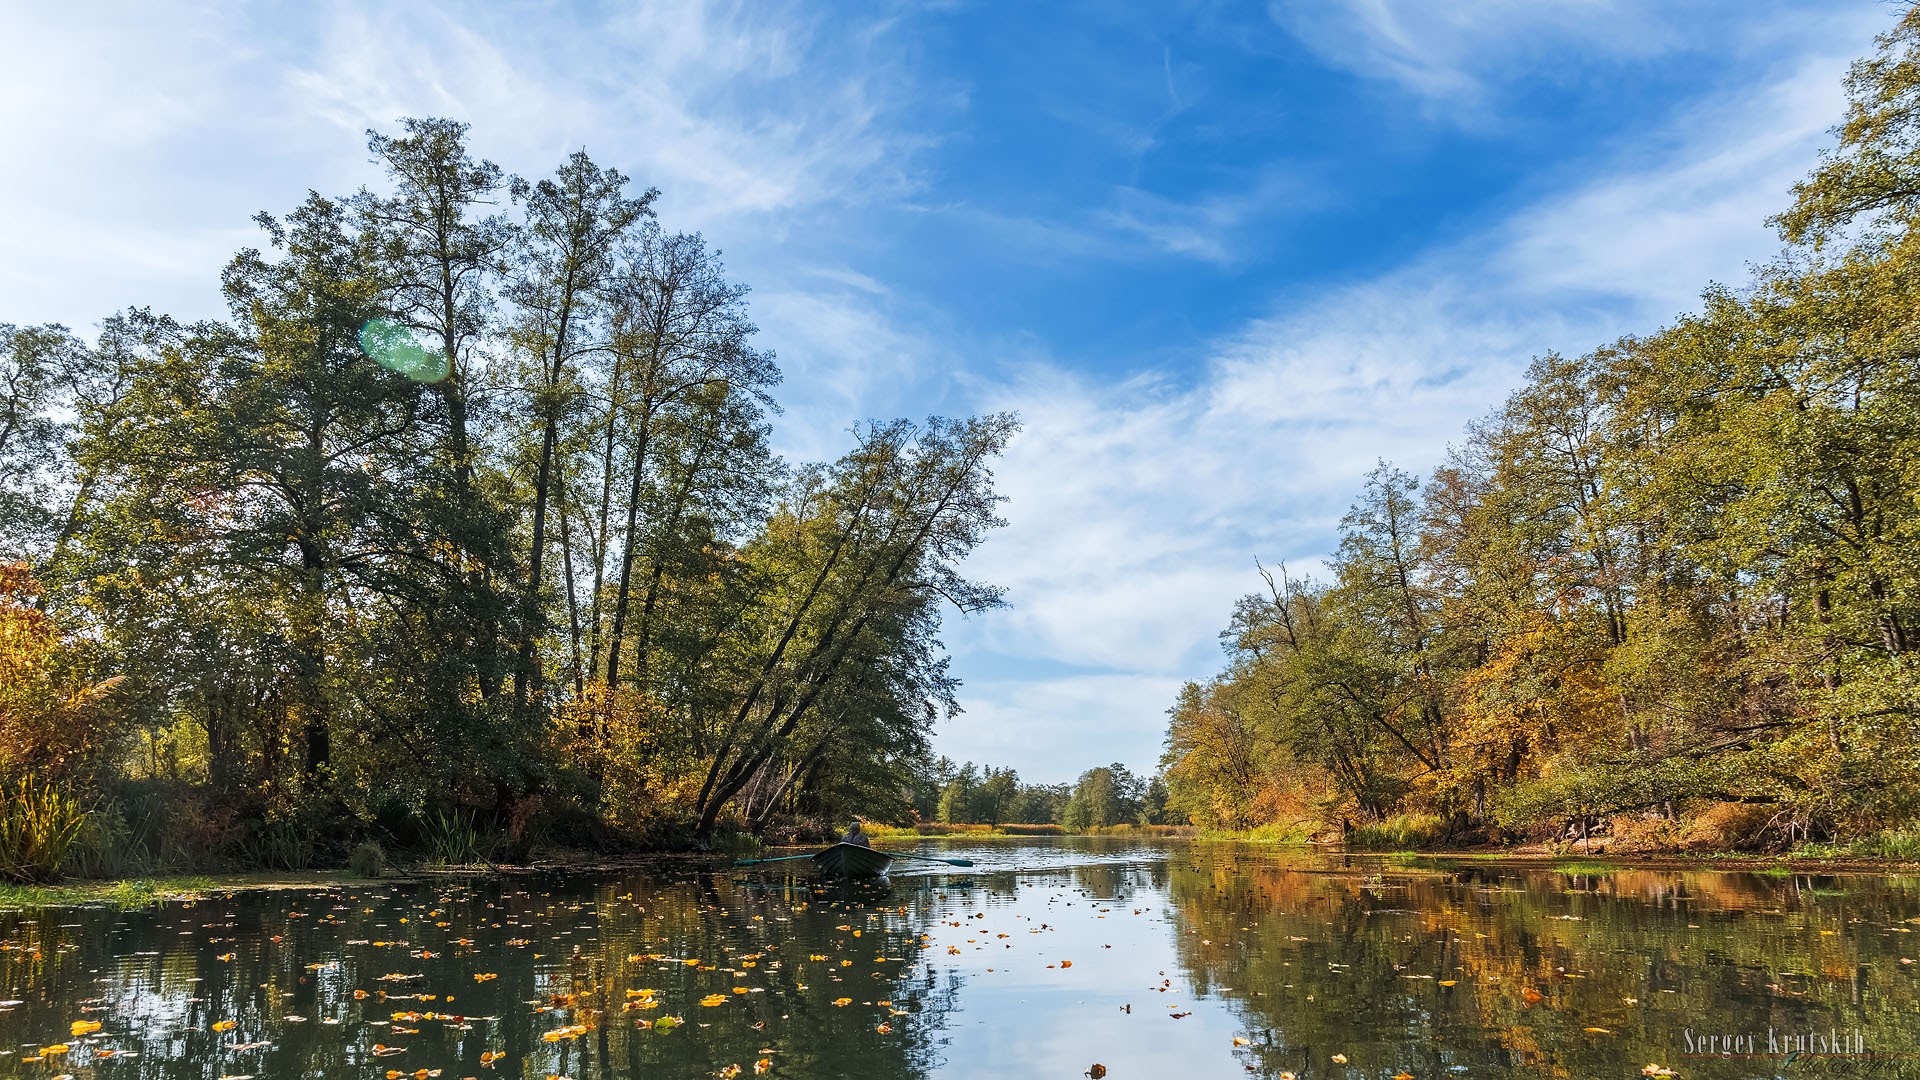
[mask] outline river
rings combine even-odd
[[[782,865],[740,871],[673,860],[615,875],[449,879],[249,893],[127,910],[101,905],[0,914],[0,1076],[162,1080],[255,1077],[839,1077],[1294,1077],[1299,1078],[1638,1077],[1657,1065],[1680,1077],[1920,1076],[1920,878],[1659,870],[1555,869],[1349,856],[1224,843],[1042,838],[1009,842],[923,842],[917,851],[976,860],[970,871],[901,862],[885,885],[824,887]]]

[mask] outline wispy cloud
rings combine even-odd
[[[988,405],[1021,409],[1029,424],[1001,469],[1012,525],[975,558],[974,572],[1010,587],[1014,610],[957,630],[969,693],[996,710],[1023,688],[1047,703],[1049,721],[1076,735],[1096,731],[1108,755],[1146,767],[1156,759],[1170,696],[1140,697],[1144,685],[1202,675],[1218,665],[1216,637],[1235,597],[1253,589],[1255,556],[1312,572],[1332,548],[1335,528],[1366,470],[1384,457],[1418,473],[1433,467],[1467,421],[1499,404],[1532,356],[1549,350],[1584,351],[1625,332],[1652,330],[1689,306],[1709,279],[1734,280],[1776,246],[1762,219],[1811,161],[1840,105],[1839,84],[1848,50],[1806,56],[1757,90],[1694,108],[1652,139],[1656,152],[1625,146],[1610,164],[1458,242],[1383,276],[1297,301],[1212,342],[1205,370],[1189,382],[1145,374],[1114,385],[1036,363],[987,394]],[[950,754],[987,754],[1030,771],[1073,756],[1060,737],[1031,729],[1026,750],[968,719],[946,738]]]
[[[83,260],[115,286],[118,303],[159,302],[193,315],[216,313],[216,270],[252,210],[288,206],[309,188],[344,191],[378,179],[365,159],[363,130],[391,128],[402,115],[450,115],[472,122],[477,150],[512,170],[540,174],[579,146],[665,192],[671,223],[772,247],[845,208],[898,198],[918,185],[917,154],[931,139],[913,82],[910,43],[890,41],[891,18],[842,16],[803,5],[658,4],[605,17],[592,9],[421,3],[401,7],[353,2],[273,12],[219,5],[157,9],[129,3],[110,13],[27,5],[0,14],[0,33],[20,46],[0,79],[0,139],[35,168],[6,170],[0,197],[46,221],[87,221],[135,249],[148,231],[177,239],[104,268],[93,250],[70,255],[74,265],[10,292],[8,317],[93,320],[57,291]],[[40,266],[69,260],[60,232],[42,227],[0,234],[0,267]],[[178,261],[198,257],[205,267],[196,276],[178,273]],[[804,273],[803,260],[788,258],[777,269]]]
[[[1421,0],[1329,0],[1320,4],[1275,0],[1268,8],[1272,18],[1332,64],[1362,75],[1398,83],[1425,99],[1474,104],[1489,86],[1525,73],[1550,72],[1555,58],[1604,56],[1635,57],[1658,55],[1685,40],[1667,21],[1674,9],[1640,0],[1563,0],[1551,4],[1522,0],[1459,0],[1442,4]]]

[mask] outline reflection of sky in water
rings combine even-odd
[[[707,1076],[766,1057],[774,1077],[1077,1076],[1098,1061],[1115,1077],[1308,1076],[1637,1076],[1648,1061],[1672,1065],[1686,1078],[1791,1075],[1920,1076],[1920,1058],[1802,1062],[1683,1058],[1683,1032],[1858,1027],[1873,1052],[1920,1050],[1920,995],[1911,930],[1920,929],[1914,879],[1777,877],[1668,870],[1588,875],[1467,865],[1443,868],[1216,844],[1162,846],[1102,839],[924,843],[921,852],[976,861],[963,873],[905,863],[890,885],[823,888],[785,868],[730,873],[676,859],[610,878],[459,879],[252,894],[124,912],[98,907],[0,916],[0,1001],[0,1046],[12,1056],[0,1076],[162,1080],[313,1075],[371,1077],[441,1068],[444,1080],[468,1076]],[[687,1021],[667,1035],[637,1025],[665,1015]],[[44,1063],[18,1063],[57,1042],[74,1049]],[[74,1020],[100,1020],[99,1035],[70,1037]],[[631,1007],[640,988],[656,990],[659,1009]],[[584,1022],[591,1029],[570,1039],[542,1037]],[[507,1055],[487,1070],[481,1052]]]

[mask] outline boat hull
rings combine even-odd
[[[839,843],[814,855],[812,859],[822,877],[841,878],[876,878],[886,875],[891,859],[888,854],[863,846],[845,843]]]

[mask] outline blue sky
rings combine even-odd
[[[795,460],[837,455],[856,418],[1017,408],[1028,423],[999,471],[1011,524],[973,559],[975,574],[1009,586],[1012,608],[948,627],[966,713],[941,729],[938,749],[1055,781],[1111,759],[1150,769],[1177,685],[1218,668],[1218,632],[1235,596],[1256,586],[1253,558],[1313,569],[1363,472],[1381,457],[1424,473],[1470,420],[1497,404],[1534,353],[1583,350],[1625,332],[1653,329],[1776,248],[1764,221],[1814,161],[1841,109],[1840,77],[1898,11],[1874,0],[1662,3],[1657,0],[1309,0],[1255,4],[384,4],[380,3],[0,6],[0,141],[10,160],[0,174],[0,322],[62,321],[82,330],[129,303],[194,317],[218,315],[218,268],[253,236],[250,214],[375,182],[361,133],[405,115],[449,115],[471,122],[477,150],[512,171],[539,176],[577,146],[661,190],[664,223],[703,232],[754,291],[754,315],[788,375],[777,442]]]

